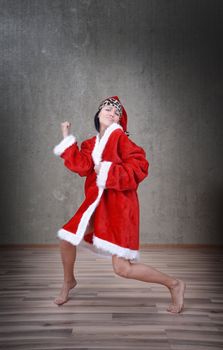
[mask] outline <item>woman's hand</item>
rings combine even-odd
[[[95,172],[98,174],[100,170],[101,165],[101,161],[99,164],[100,165],[95,165],[94,168]]]
[[[62,133],[64,138],[68,136],[70,133],[70,131],[71,123],[67,121],[61,123],[61,127]]]

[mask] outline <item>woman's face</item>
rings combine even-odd
[[[99,118],[100,126],[102,125],[106,127],[110,126],[113,122],[118,123],[120,118],[120,114],[116,107],[115,106],[105,105],[101,110],[98,116]]]

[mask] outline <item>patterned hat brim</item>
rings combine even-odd
[[[122,107],[121,103],[117,100],[113,98],[109,98],[105,100],[100,104],[98,109],[100,110],[100,109],[106,105],[108,105],[115,106],[119,112],[121,116],[122,114]]]

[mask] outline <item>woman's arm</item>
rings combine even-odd
[[[139,184],[144,178],[148,176],[149,161],[146,158],[146,154],[144,150],[129,139],[127,135],[123,133],[120,137],[118,143],[118,149],[122,159],[122,163],[115,163],[107,161],[102,161],[99,172],[97,176],[97,182],[98,186],[105,188],[118,190],[119,191],[132,190],[136,190]]]
[[[80,150],[77,144],[76,137],[69,133],[70,123],[64,121],[61,125],[64,138],[59,144],[54,147],[53,151],[55,155],[59,156],[64,159],[64,165],[70,170],[77,173],[81,176],[87,176],[91,172],[94,165],[91,155],[91,145],[89,140],[86,140],[81,143]]]

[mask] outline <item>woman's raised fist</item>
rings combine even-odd
[[[70,131],[71,123],[67,121],[61,123],[61,127],[62,133],[64,138],[69,135]]]

